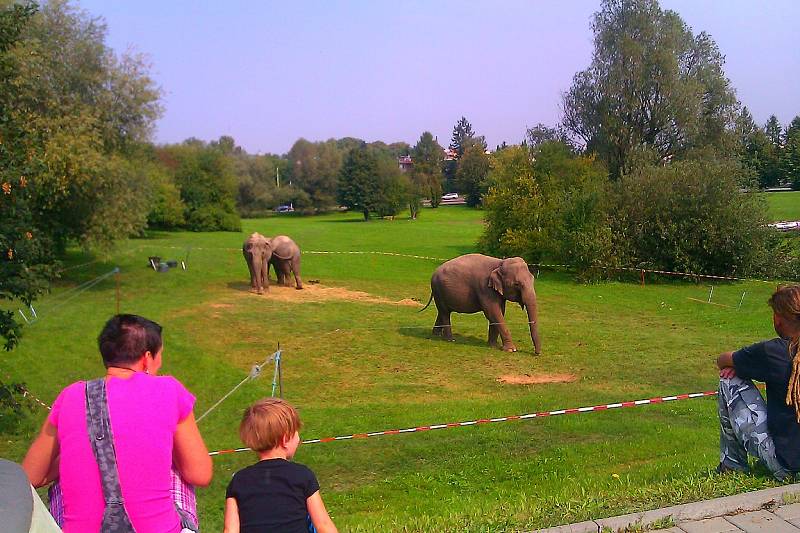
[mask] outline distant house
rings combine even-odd
[[[443,149],[444,155],[444,160],[447,161],[455,160],[458,158],[458,154],[456,150],[452,148],[445,148]]]
[[[402,172],[406,172],[410,171],[413,167],[413,160],[410,155],[406,155],[398,157],[398,162],[399,168]]]

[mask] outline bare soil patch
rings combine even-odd
[[[251,298],[262,298],[279,301],[299,303],[331,301],[331,300],[350,301],[385,304],[414,307],[421,307],[421,303],[412,299],[404,299],[396,301],[361,291],[357,291],[342,287],[329,287],[319,284],[304,284],[303,290],[296,290],[294,285],[288,287],[271,284],[269,290],[262,295],[248,292],[247,296]]]
[[[501,383],[517,385],[528,385],[554,383],[567,383],[577,381],[577,376],[573,374],[535,374],[537,375],[525,374],[517,375],[511,374],[507,374],[499,377],[495,380]]]

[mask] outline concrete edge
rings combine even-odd
[[[644,526],[665,518],[670,517],[677,522],[681,521],[706,519],[740,512],[753,511],[761,509],[770,504],[783,505],[784,495],[800,493],[800,483],[787,485],[708,500],[618,516],[536,530],[540,533],[599,533],[604,527],[613,531],[617,531],[636,524]]]

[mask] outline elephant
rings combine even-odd
[[[488,344],[496,347],[498,334],[502,339],[502,351],[517,351],[504,320],[505,306],[507,300],[519,303],[520,307],[527,310],[531,338],[537,355],[541,354],[541,342],[538,330],[538,319],[537,300],[534,288],[534,278],[524,260],[519,257],[500,259],[480,254],[466,254],[447,261],[437,268],[431,278],[431,295],[427,304],[421,311],[427,308],[433,299],[438,312],[432,335],[442,336],[447,340],[453,341],[450,317],[451,312],[472,313],[482,311],[489,322]]]
[[[267,240],[271,251],[271,257],[267,259],[268,264],[271,264],[275,270],[278,283],[286,286],[290,285],[289,274],[293,273],[297,290],[303,289],[303,285],[300,273],[300,249],[296,243],[289,237],[284,235],[279,235]]]
[[[263,294],[265,286],[267,291],[269,290],[269,280],[268,273],[269,263],[272,253],[268,239],[255,231],[244,241],[242,250],[250,273],[251,291]]]

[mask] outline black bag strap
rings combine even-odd
[[[125,509],[121,489],[107,403],[105,378],[101,378],[86,382],[86,419],[90,442],[99,469],[103,494],[105,502],[105,507],[101,529],[102,533],[136,533]]]

